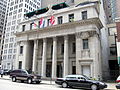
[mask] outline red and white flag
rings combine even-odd
[[[40,23],[39,21],[40,28],[43,28],[45,25],[45,21],[43,17],[41,18],[40,19]]]
[[[50,24],[53,25],[54,25],[55,21],[55,17],[53,16],[51,16],[50,20]]]

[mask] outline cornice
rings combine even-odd
[[[60,24],[46,27],[44,28],[35,29],[22,32],[18,32],[14,34],[19,37],[21,36],[35,34],[43,33],[53,31],[58,29],[62,29],[60,30],[64,29],[68,29],[74,27],[80,26],[84,26],[93,24],[97,26],[98,29],[101,29],[103,26],[99,18],[95,17],[97,18],[91,18],[89,19],[76,21],[67,23]]]

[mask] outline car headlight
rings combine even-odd
[[[34,76],[35,79],[37,79],[37,76]]]
[[[99,82],[99,84],[104,85],[104,83],[103,82]]]

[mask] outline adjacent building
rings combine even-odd
[[[16,38],[14,34],[15,33],[17,32],[17,29],[20,22],[23,21],[24,17],[24,14],[37,9],[41,8],[41,0],[8,0],[8,11],[7,20],[5,33],[4,38],[3,54],[2,55],[2,68],[5,69],[13,69],[14,67],[14,63],[16,59]]]
[[[7,7],[6,9],[7,5],[7,0],[0,0],[0,69],[1,67],[2,54],[3,50],[2,52],[3,48],[3,36],[5,28],[6,23],[5,25],[6,21],[6,11]]]
[[[17,43],[16,45],[17,49],[17,53],[15,65],[15,68],[31,70],[35,72],[36,73],[41,74],[43,78],[52,77],[52,79],[56,78],[57,77],[63,77],[69,74],[82,74],[98,79],[108,79],[109,75],[109,72],[105,72],[109,70],[108,63],[108,55],[109,57],[108,50],[109,50],[108,45],[108,37],[106,27],[106,23],[105,21],[106,19],[103,7],[103,2],[98,0],[85,0],[87,1],[81,0],[74,0],[74,5],[70,6],[65,2],[61,2],[54,5],[54,4],[50,5],[49,7],[47,6],[41,9],[36,10],[32,12],[25,14],[26,19],[25,19],[20,23],[18,29],[17,27],[16,37]]]

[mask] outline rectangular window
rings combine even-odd
[[[87,18],[87,11],[83,11],[82,14],[82,20],[88,19]]]
[[[58,16],[58,24],[62,24],[63,21],[61,20],[63,19],[61,15],[59,18]]]
[[[61,54],[64,54],[64,44],[62,44],[61,47]]]
[[[23,46],[20,46],[20,54],[23,54]]]
[[[75,21],[74,20],[74,14],[69,14],[69,22]]]
[[[72,44],[72,53],[75,53],[76,51],[76,47],[75,49],[76,46],[75,45],[77,44],[73,43]]]
[[[22,69],[22,61],[19,61],[19,69]]]
[[[117,55],[116,47],[110,47],[110,55]]]
[[[88,45],[88,39],[83,39],[83,49],[88,49],[89,48]]]
[[[30,30],[32,30],[32,27],[33,23],[30,23]]]
[[[48,19],[47,26],[50,26],[50,19]]]
[[[25,25],[22,26],[22,31],[25,31]]]

